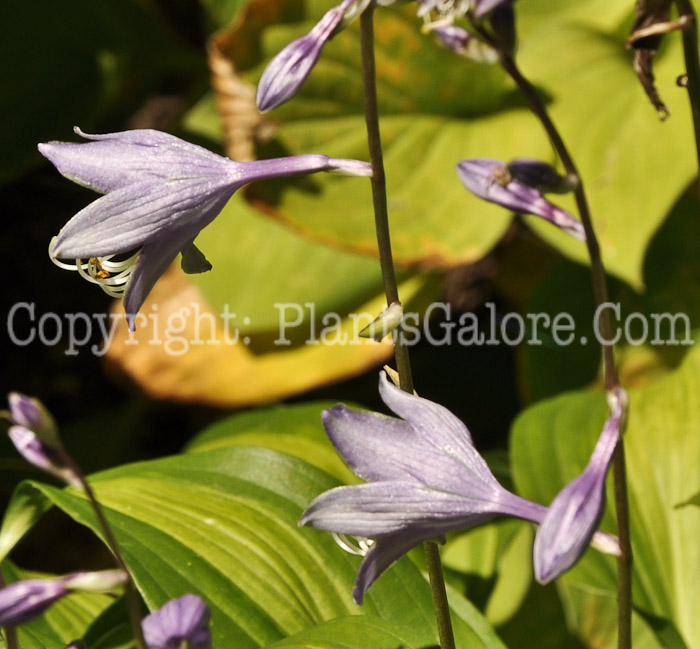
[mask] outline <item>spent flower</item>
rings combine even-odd
[[[219,213],[236,190],[253,181],[323,171],[362,176],[371,176],[371,165],[359,161],[336,159],[314,154],[249,162],[236,162],[168,134],[153,130],[137,130],[101,135],[87,135],[76,129],[77,133],[91,141],[86,143],[53,142],[39,145],[39,149],[66,178],[105,194],[72,217],[52,242],[49,249],[52,259],[74,259],[73,265],[57,262],[60,267],[77,270],[90,281],[98,284],[111,295],[123,298],[130,330],[134,330],[136,314],[155,283],[178,254],[182,252],[182,267],[185,272],[194,273],[210,270],[211,265],[194,245],[195,238]]]
[[[538,179],[535,184],[541,184],[543,178],[542,167],[545,163],[523,159],[514,167],[510,166],[519,161],[514,161],[509,165],[499,160],[488,158],[477,158],[460,161],[457,166],[458,175],[466,188],[480,198],[500,205],[516,212],[540,216],[579,240],[586,240],[583,226],[572,214],[548,201],[537,186],[526,185],[534,178]],[[562,183],[574,183],[573,179],[562,177]]]
[[[339,487],[324,493],[314,500],[301,518],[300,523],[338,534],[374,539],[365,556],[358,573],[353,594],[356,602],[361,603],[365,594],[374,581],[399,558],[420,543],[452,531],[475,527],[498,515],[512,516],[538,523],[544,519],[547,510],[544,506],[521,498],[502,487],[474,446],[469,432],[463,423],[442,406],[404,391],[391,383],[382,372],[379,388],[383,400],[401,419],[370,412],[352,411],[341,404],[323,412],[323,421],[326,432],[341,457],[358,476],[368,481],[364,484]],[[614,548],[610,537],[601,540]]]

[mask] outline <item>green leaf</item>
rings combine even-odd
[[[700,621],[697,615],[698,605],[697,576],[700,572],[700,509],[682,506],[700,489],[700,435],[700,351],[694,347],[678,370],[640,389],[630,390],[631,411],[625,439],[634,565],[634,601],[636,609],[652,619],[665,620],[665,627],[673,627],[688,648],[700,647]],[[515,479],[518,490],[525,497],[548,504],[562,487],[583,470],[606,416],[603,395],[591,393],[573,393],[532,406],[517,420],[513,428],[512,447]],[[579,594],[575,610],[591,624],[596,618],[581,607],[600,607],[590,595],[594,593],[610,601],[615,591],[615,564],[613,559],[589,550],[579,564],[561,580],[566,588]],[[615,530],[610,490],[607,510],[602,523],[604,529]]]
[[[308,629],[268,646],[271,649],[281,648],[316,649],[394,649],[400,647],[407,649],[418,649],[422,647],[421,639],[410,629],[371,615],[340,617]]]
[[[201,452],[219,448],[239,445],[258,446],[279,450],[299,458],[325,471],[347,485],[359,481],[343,463],[328,440],[321,422],[321,411],[337,404],[334,402],[315,402],[310,404],[282,405],[260,409],[231,416],[212,425],[191,440],[186,449],[190,452]]]
[[[188,276],[201,291],[218,313],[231,312],[230,322],[242,335],[252,332],[273,332],[277,338],[281,321],[299,319],[306,323],[318,319],[327,312],[343,313],[374,296],[381,287],[381,274],[376,260],[366,256],[342,251],[308,240],[295,232],[258,214],[237,195],[226,206],[219,217],[197,237],[197,244],[214,266],[213,272]],[[350,178],[337,178],[343,192],[353,194],[364,179]],[[298,309],[290,306],[286,311],[284,304],[299,305]]]
[[[201,595],[211,606],[214,644],[218,649],[256,647],[272,643],[331,619],[348,615],[369,614],[414,630],[422,646],[436,644],[431,597],[425,580],[409,560],[403,559],[372,588],[362,608],[353,604],[350,593],[360,559],[342,552],[329,534],[296,526],[302,512],[315,495],[338,484],[329,476],[296,458],[267,449],[238,446],[129,465],[93,476],[92,485],[110,520],[134,578],[150,609],[157,608],[169,599],[191,592]],[[474,609],[465,601],[457,603],[458,615],[454,623],[458,637],[476,647],[502,648],[496,636]],[[85,497],[69,489],[63,491],[46,485],[33,485],[73,518],[99,532]]]
[[[685,93],[678,92],[675,81],[683,65],[680,39],[671,37],[667,41],[668,46],[653,64],[660,92],[672,112],[672,117],[661,123],[647,100],[632,70],[631,62],[622,37],[610,32],[572,25],[559,25],[556,29],[544,25],[524,47],[520,63],[525,74],[554,98],[551,107],[552,116],[577,163],[588,192],[591,209],[607,269],[639,289],[642,285],[642,264],[647,244],[687,185],[698,172],[688,134],[693,131]],[[587,263],[587,250],[576,242],[553,236],[544,223],[533,222],[533,226],[540,235],[577,260]],[[573,199],[566,203],[573,211]]]
[[[35,524],[51,506],[51,501],[26,483],[22,483],[17,487],[5,512],[0,530],[0,562],[6,557],[16,544]]]
[[[691,127],[685,96],[673,86],[682,64],[679,40],[671,35],[655,66],[659,86],[674,115],[661,125],[636,80],[619,22],[632,14],[626,3],[571,3],[562,11],[551,10],[551,2],[531,1],[517,8],[526,17],[520,62],[525,74],[531,74],[562,132],[586,184],[608,270],[640,288],[643,257],[648,240],[663,221],[669,209],[697,170],[687,135]],[[454,168],[459,159],[488,156],[506,160],[525,155],[551,161],[551,149],[543,131],[499,68],[469,63],[440,48],[433,38],[420,34],[414,7],[377,12],[377,78],[395,257],[399,263],[443,267],[480,259],[500,238],[511,220],[508,211],[470,196],[458,180]],[[337,35],[325,48],[315,68],[293,101],[272,113],[279,131],[273,146],[263,150],[263,154],[320,151],[338,157],[366,158],[356,25]],[[322,240],[364,251],[375,251],[372,222],[366,218],[371,203],[369,188],[361,186],[350,194],[332,178],[317,177],[307,187],[281,182],[276,191],[258,187],[248,192],[250,200],[265,204],[265,211]],[[289,41],[308,31],[323,12],[326,2],[309,2],[305,20],[292,24],[272,25],[259,34],[264,60],[247,77],[255,82],[267,61]],[[586,247],[535,217],[526,217],[527,223],[564,253],[587,263]],[[574,209],[573,199],[556,197],[569,209]],[[337,205],[343,205],[343,218],[334,218]],[[234,62],[248,52],[234,52]]]

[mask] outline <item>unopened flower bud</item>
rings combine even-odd
[[[76,572],[63,578],[63,582],[66,588],[71,591],[76,591],[96,593],[103,593],[112,591],[125,585],[130,577],[121,569],[110,570],[91,572]]]
[[[52,416],[39,400],[16,392],[11,392],[8,396],[11,420],[13,424],[24,427],[34,432],[41,440],[55,445],[59,442],[56,424]]]
[[[15,626],[29,621],[39,616],[53,604],[69,592],[65,587],[62,579],[31,579],[14,583],[0,590],[0,626]]]
[[[45,471],[52,474],[71,485],[80,487],[81,483],[70,458],[61,444],[53,417],[49,413],[38,400],[18,393],[11,393],[8,398],[10,409],[10,421],[11,425],[8,431],[8,435],[19,452],[28,462]]]

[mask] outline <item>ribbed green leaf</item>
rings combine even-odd
[[[435,644],[436,636],[431,599],[425,580],[407,558],[400,562],[374,585],[361,609],[351,601],[351,588],[360,559],[343,553],[328,534],[296,526],[300,515],[316,494],[337,484],[333,478],[296,458],[267,449],[237,446],[125,466],[96,475],[92,480],[96,493],[104,506],[141,592],[151,610],[188,591],[202,595],[212,608],[212,628],[216,649],[257,647],[278,641],[329,620],[347,615],[370,614],[413,630],[422,646]],[[466,601],[457,602],[456,632],[460,640],[476,647],[503,647],[489,626]],[[98,531],[89,505],[80,494],[33,483],[35,487],[76,520]]]

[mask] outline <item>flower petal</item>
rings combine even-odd
[[[386,536],[376,540],[373,546],[364,558],[357,574],[353,591],[353,599],[358,605],[362,604],[364,596],[374,582],[389,568],[405,554],[422,542],[434,536],[425,530],[417,531],[412,531],[402,532],[398,534]]]
[[[185,243],[213,220],[236,189],[225,181],[187,179],[155,183],[146,181],[111,192],[95,201],[72,217],[57,236],[52,252],[52,257],[69,258],[86,258],[124,253],[139,247],[155,239],[163,237],[172,238],[174,232],[182,233],[186,226],[188,233],[185,238],[180,235],[179,248],[184,247]]]
[[[412,426],[420,438],[447,458],[461,465],[460,470],[466,468],[470,474],[484,483],[500,487],[485,461],[474,447],[470,434],[466,426],[446,408],[429,400],[405,392],[388,380],[385,373],[381,373],[379,389],[382,398],[388,407]],[[440,480],[440,475],[432,478]]]
[[[209,608],[201,598],[192,594],[187,594],[177,599],[171,600],[161,608],[147,616],[142,623],[144,636],[149,649],[175,649],[184,646],[190,649],[208,649],[211,645],[211,634],[208,627],[210,616]]]
[[[77,129],[77,133],[92,142],[81,143],[52,142],[38,145],[39,151],[54,164],[61,174],[79,184],[104,193],[149,180],[155,182],[159,180],[216,177],[228,174],[239,164],[174,136],[155,130],[143,129],[98,135],[86,134]]]
[[[429,537],[455,530],[467,528],[489,519],[500,512],[499,503],[436,490],[410,482],[391,481],[339,487],[324,493],[314,500],[300,520],[300,525],[306,525],[332,532],[372,538],[395,533],[405,529],[424,528],[429,530]]]

